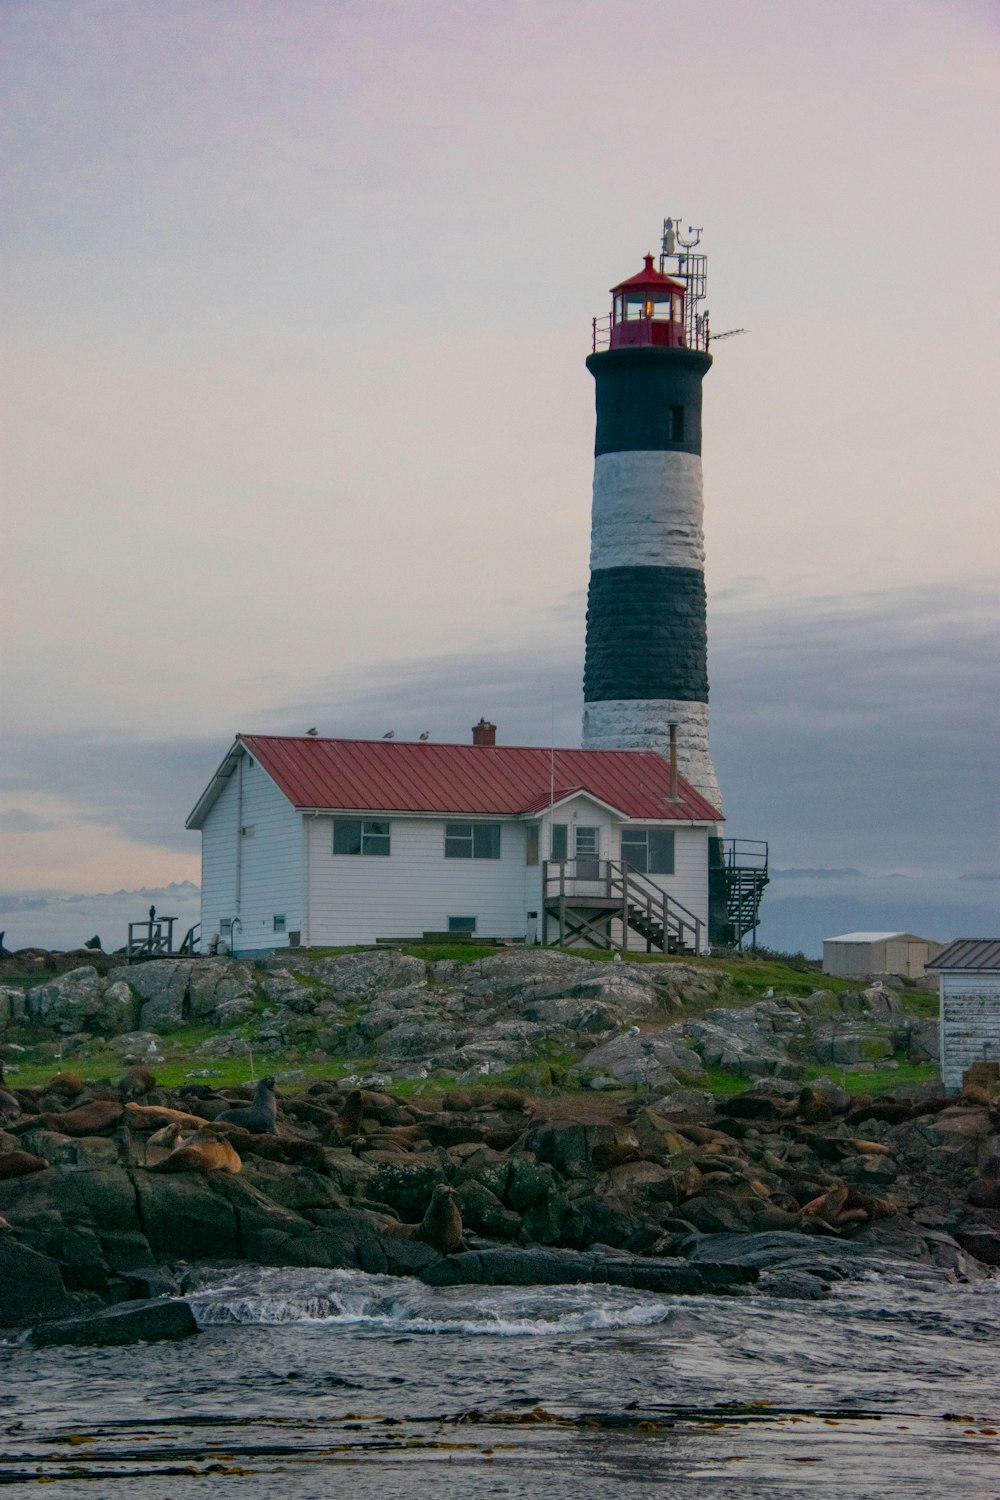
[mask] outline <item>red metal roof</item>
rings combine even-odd
[[[612,293],[627,289],[640,289],[648,287],[659,289],[669,288],[681,293],[686,289],[682,283],[662,273],[654,268],[652,255],[646,254],[644,269],[610,289]]]
[[[485,746],[273,736],[243,735],[238,738],[296,808],[307,809],[486,815],[513,815],[543,810],[549,803],[553,778],[557,802],[571,790],[582,789],[633,819],[719,822],[720,813],[680,777],[677,801],[670,802],[670,770],[666,758],[652,751],[575,750],[534,747]]]

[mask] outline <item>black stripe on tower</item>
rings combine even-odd
[[[590,355],[585,363],[596,380],[597,412],[595,456],[620,451],[678,451],[701,455],[702,379],[712,363],[710,354],[681,348],[642,347],[633,349],[609,350]]]
[[[667,699],[708,702],[706,604],[704,576],[701,570],[675,567],[620,567],[596,570],[591,575],[588,600],[584,689],[585,702],[638,699]]]

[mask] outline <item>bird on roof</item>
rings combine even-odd
[[[315,727],[310,727],[306,732],[307,736],[316,737],[318,734],[318,729]]]
[[[395,736],[395,731],[391,730],[387,732],[382,736],[382,740],[392,740]]]
[[[419,741],[428,741],[430,737],[430,731],[423,731],[419,736]]]

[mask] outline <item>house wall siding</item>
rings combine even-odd
[[[940,979],[941,1076],[946,1093],[956,1093],[961,1087],[963,1073],[973,1062],[1000,1060],[1000,973],[964,972],[941,972]]]
[[[202,949],[219,933],[221,920],[239,916],[233,947],[238,954],[287,947],[287,932],[301,929],[301,817],[259,765],[244,757],[241,770],[237,767],[207,818],[203,830]],[[274,932],[274,915],[285,916],[285,933]],[[253,835],[242,834],[243,828],[253,828]]]
[[[391,852],[389,856],[333,855],[333,817],[306,817],[309,903],[308,941],[312,944],[370,943],[385,937],[419,936],[425,931],[445,931],[450,916],[476,916],[479,935],[501,937],[525,937],[527,910],[539,910],[538,869],[526,866],[526,831],[523,824],[501,820],[501,856],[499,860],[444,858],[445,822],[453,820],[392,818],[391,823]]]

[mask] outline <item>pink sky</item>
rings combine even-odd
[[[226,744],[236,729],[275,728],[288,703],[323,703],[331,676],[409,670],[459,651],[564,655],[579,634],[574,600],[586,583],[592,438],[589,325],[613,282],[637,269],[668,212],[704,226],[714,327],[752,330],[719,346],[705,394],[707,572],[713,612],[795,610],[812,597],[855,599],[916,587],[980,595],[996,561],[996,17],[986,0],[840,1],[712,0],[687,10],[648,0],[619,3],[333,3],[8,0],[0,20],[7,55],[3,337],[6,369],[4,727],[15,749],[0,800],[6,886],[110,887],[197,877],[197,847],[113,817],[73,770],[74,744],[147,744],[152,768],[166,740]],[[192,771],[190,795],[171,785],[178,830],[203,778]],[[37,745],[65,748],[37,774]],[[470,683],[470,723],[490,706]],[[351,716],[330,703],[327,732]],[[547,696],[534,733],[548,734]]]

